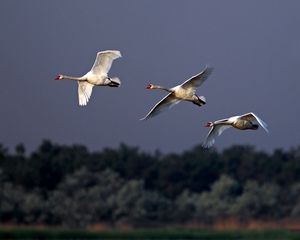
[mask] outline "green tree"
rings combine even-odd
[[[212,222],[213,220],[227,218],[230,214],[230,210],[240,192],[240,187],[237,181],[225,175],[221,175],[221,176],[212,186],[210,192],[203,192],[198,198],[196,204],[196,216],[195,214],[196,219],[201,221],[208,222]]]
[[[118,192],[116,196],[115,201],[114,219],[121,221],[129,222],[135,225],[140,226],[151,225],[159,223],[166,222],[170,221],[170,214],[172,209],[172,205],[170,201],[155,192],[145,190],[143,181],[132,180],[123,185],[123,186]]]
[[[81,168],[81,169],[70,175],[60,184],[56,190],[52,192],[48,201],[48,206],[49,212],[47,222],[54,224],[62,224],[69,227],[84,227],[92,223],[103,221],[110,221],[112,218],[112,211],[114,207],[114,201],[113,200],[114,196],[121,187],[124,181],[118,176],[118,174],[108,169],[100,172],[90,172],[85,168]]]
[[[3,222],[8,222],[19,223],[23,222],[24,218],[24,214],[22,210],[22,205],[24,204],[24,200],[25,194],[24,190],[21,186],[17,186],[7,182],[6,183],[2,183],[0,189],[0,221]]]
[[[280,206],[278,201],[280,192],[280,188],[274,184],[267,183],[260,185],[255,181],[248,181],[245,186],[242,194],[236,199],[236,203],[232,206],[231,213],[242,220],[252,219],[256,219],[277,218],[280,213],[278,210]]]

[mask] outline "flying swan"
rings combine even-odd
[[[78,89],[79,105],[84,107],[88,102],[92,93],[93,86],[100,86],[119,87],[121,83],[118,77],[113,78],[109,78],[107,74],[111,67],[113,60],[121,57],[120,51],[114,50],[107,50],[105,51],[98,52],[93,66],[90,71],[81,77],[75,77],[59,74],[54,80],[64,80],[62,79],[76,80],[78,83]]]
[[[256,115],[254,113],[250,112],[251,113],[247,113],[240,116],[235,116],[225,119],[219,120],[212,122],[208,122],[205,127],[211,127],[211,128],[208,134],[204,143],[203,142],[203,147],[209,148],[210,147],[214,144],[215,140],[215,138],[223,133],[223,131],[231,127],[233,127],[240,130],[257,130],[260,124],[267,133],[268,132],[269,132],[267,128],[267,124],[263,121]],[[252,122],[253,121],[258,121],[259,125]]]
[[[206,100],[204,96],[200,96],[196,95],[196,88],[200,86],[208,77],[214,69],[210,67],[206,67],[203,71],[199,73],[187,80],[181,84],[169,89],[161,86],[157,85],[150,84],[145,87],[148,89],[160,89],[168,92],[169,94],[166,96],[155,105],[144,118],[140,120],[145,120],[155,116],[163,110],[168,107],[170,107],[178,103],[183,100],[191,102],[199,106],[206,104]]]

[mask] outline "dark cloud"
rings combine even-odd
[[[165,152],[185,150],[199,143],[206,137],[207,129],[202,126],[208,121],[253,111],[270,125],[270,134],[266,135],[263,130],[255,132],[228,131],[217,140],[216,147],[221,148],[238,143],[255,145],[259,148],[269,150],[279,147],[288,148],[299,144],[299,96],[300,84],[298,71],[300,57],[299,2],[295,1],[170,1],[70,1],[15,1],[8,0],[0,2],[0,66],[2,87],[0,88],[1,142],[6,146],[12,147],[22,141],[30,149],[34,149],[41,139],[47,138],[60,143],[81,143],[94,150],[105,146],[114,147],[123,142],[149,150],[159,149]],[[122,81],[122,87],[117,89],[95,87],[90,103],[85,107],[79,107],[77,97],[77,83],[69,81],[58,82],[53,80],[57,73],[81,75],[87,72],[92,65],[97,51],[116,48],[122,52],[123,58],[116,60],[109,75],[119,76]],[[189,103],[180,103],[175,107],[146,122],[139,121],[159,99],[165,96],[163,92],[146,90],[143,86],[151,82],[170,87],[179,83],[202,70],[207,63],[216,68],[213,74],[197,92],[207,97],[207,104],[201,108]]]

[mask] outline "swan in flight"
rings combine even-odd
[[[251,113],[247,113],[240,116],[235,116],[225,119],[219,120],[212,122],[208,122],[205,127],[211,127],[211,130],[210,130],[204,143],[203,142],[203,147],[209,148],[213,145],[217,136],[221,135],[223,131],[231,127],[233,127],[240,130],[246,130],[250,129],[253,130],[257,130],[260,124],[266,132],[269,132],[267,128],[267,124],[263,121],[256,115],[254,113],[250,112]],[[258,121],[259,125],[252,122],[253,121]]]
[[[199,106],[206,104],[206,100],[204,96],[200,96],[196,95],[196,88],[200,86],[208,77],[214,69],[210,67],[206,67],[203,71],[199,73],[187,80],[181,84],[169,89],[161,86],[157,85],[150,84],[145,87],[148,89],[161,89],[170,93],[166,96],[155,105],[144,118],[140,120],[145,120],[153,117],[158,114],[163,110],[168,107],[170,107],[178,103],[182,100],[189,101]]]
[[[64,80],[62,79],[76,80],[78,83],[78,89],[79,105],[82,106],[87,105],[88,102],[92,93],[93,86],[99,86],[120,87],[121,81],[117,78],[109,78],[107,74],[111,67],[113,60],[121,57],[120,51],[114,50],[107,50],[105,51],[98,52],[93,66],[90,71],[81,77],[76,77],[68,76],[60,74],[54,80]]]

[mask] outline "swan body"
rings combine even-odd
[[[54,80],[61,80],[65,79],[72,80],[76,80],[78,83],[78,89],[79,105],[82,106],[87,105],[92,93],[93,86],[99,86],[120,87],[121,81],[117,78],[109,78],[108,73],[111,67],[113,60],[121,57],[120,51],[114,50],[108,50],[104,51],[98,52],[94,63],[90,71],[81,77],[76,77],[59,74]]]
[[[155,116],[161,112],[166,108],[170,107],[178,103],[183,100],[191,102],[199,106],[206,104],[206,100],[204,96],[200,96],[196,95],[196,88],[200,86],[208,77],[214,69],[210,67],[206,67],[203,71],[197,74],[184,82],[183,83],[172,88],[166,88],[158,85],[150,84],[145,87],[148,89],[160,89],[168,92],[169,94],[159,101],[148,113],[145,117],[140,120],[145,120]]]
[[[206,126],[207,127],[211,127],[211,128],[208,134],[204,143],[203,142],[203,147],[209,148],[210,147],[215,143],[215,138],[220,135],[227,129],[231,127],[241,130],[257,130],[260,124],[266,132],[269,132],[267,128],[267,124],[256,115],[254,113],[250,112],[251,113],[247,113],[240,116],[235,116],[225,119],[218,120],[213,122],[208,122]],[[256,120],[259,124],[259,125],[252,122]]]

